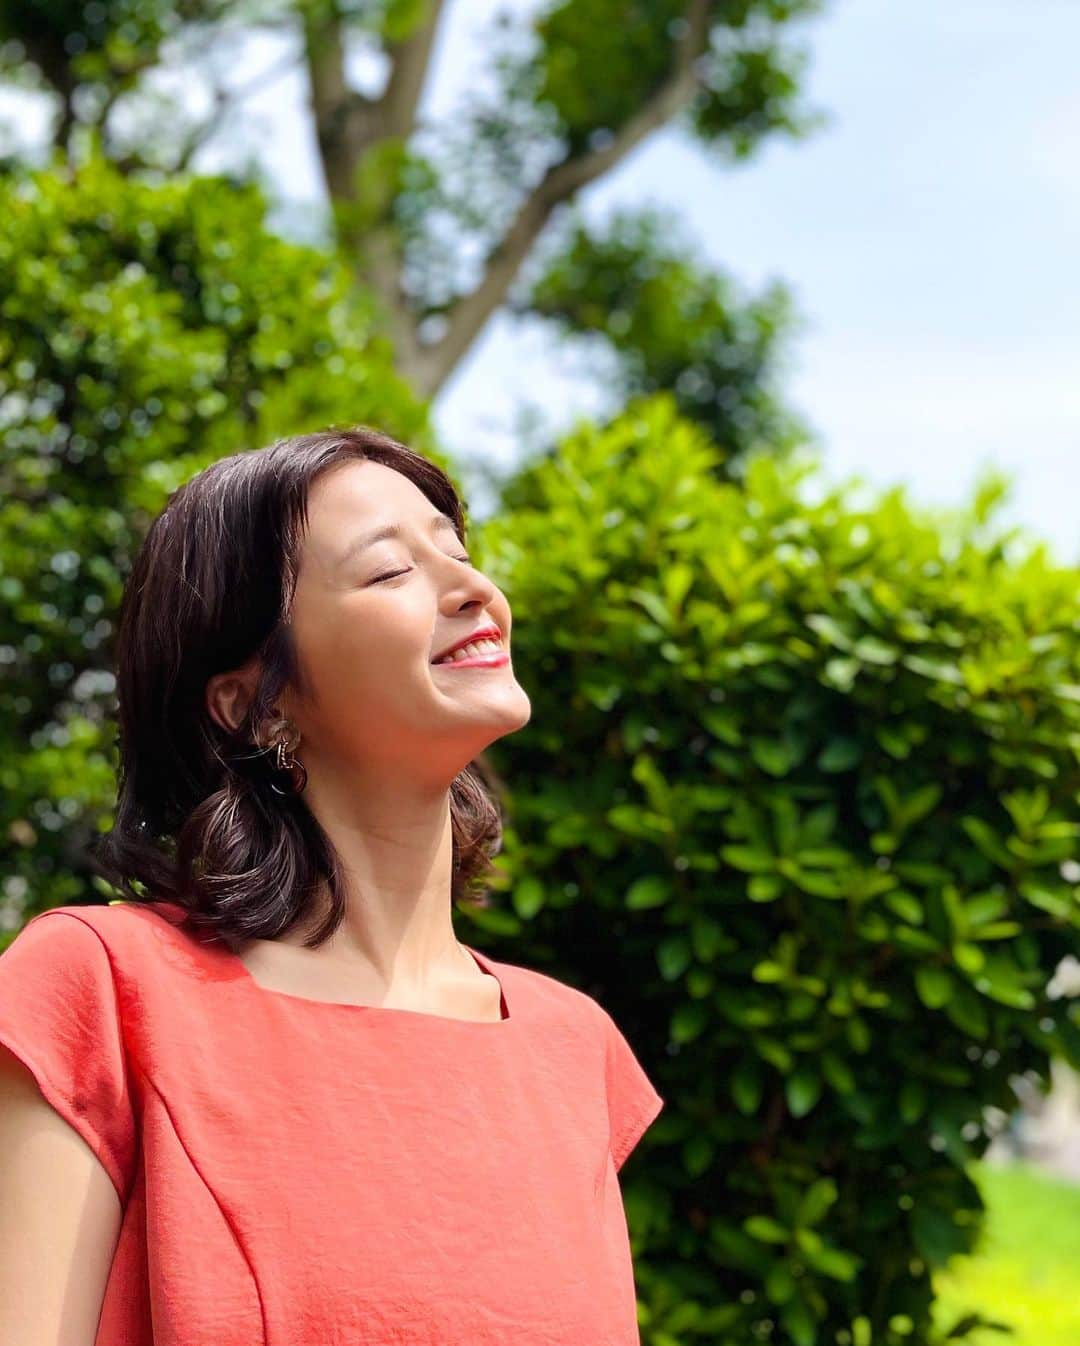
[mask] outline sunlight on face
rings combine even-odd
[[[330,470],[314,482],[308,501],[308,530],[303,540],[291,620],[300,660],[312,694],[306,699],[288,698],[291,716],[301,728],[308,750],[340,770],[350,765],[453,775],[493,740],[526,724],[532,708],[508,661],[500,667],[448,669],[431,666],[437,653],[484,625],[497,625],[505,650],[510,648],[511,612],[503,592],[467,561],[467,551],[450,522],[409,478],[379,463],[358,460]]]

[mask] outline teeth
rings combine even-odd
[[[463,660],[480,653],[498,651],[501,647],[500,643],[492,639],[486,638],[476,642],[471,642],[435,662],[442,663]]]

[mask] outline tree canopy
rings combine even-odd
[[[486,76],[452,119],[434,125],[419,115],[445,7],[441,0],[189,0],[177,6],[154,0],[55,0],[0,9],[0,73],[50,92],[54,103],[53,143],[71,157],[93,144],[120,170],[197,168],[201,146],[228,141],[239,172],[250,167],[242,117],[244,98],[299,66],[306,76],[312,129],[325,184],[330,229],[357,283],[378,298],[376,320],[393,345],[395,364],[422,396],[439,392],[500,306],[555,322],[561,332],[607,342],[624,396],[655,389],[675,391],[685,413],[723,431],[732,467],[746,449],[767,442],[775,452],[805,436],[805,427],[781,402],[776,380],[780,343],[790,325],[786,293],[778,283],[750,301],[648,207],[603,224],[586,224],[579,208],[582,195],[660,129],[679,125],[717,165],[749,159],[771,136],[804,137],[823,119],[802,100],[802,25],[822,9],[820,0],[558,0],[525,17],[501,16],[491,29]],[[271,37],[280,55],[265,71],[236,80],[231,71],[255,34]],[[356,63],[376,58],[386,74],[377,90],[361,86]],[[185,97],[167,91],[168,76],[182,70]],[[257,167],[267,182],[276,180],[272,158]]]

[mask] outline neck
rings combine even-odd
[[[452,836],[449,788],[426,794],[384,788],[366,791],[307,788],[305,801],[337,852],[346,894],[346,915],[340,927],[316,952],[341,963],[359,962],[390,982],[422,985],[434,972],[466,960],[474,972],[476,966],[457,940],[451,920]],[[300,947],[328,909],[328,895],[324,885],[317,897],[314,912],[277,941]]]

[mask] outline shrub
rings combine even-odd
[[[989,1110],[1014,1107],[1010,1078],[1024,1071],[1045,1082],[1052,1052],[1080,1067],[1077,1006],[1046,990],[1061,957],[1080,948],[1077,847],[1080,740],[1080,603],[1076,571],[1056,568],[1043,550],[993,528],[998,486],[987,484],[967,518],[920,519],[897,490],[859,506],[848,486],[807,492],[812,466],[758,458],[742,490],[716,479],[720,453],[662,397],[637,404],[610,427],[581,426],[549,459],[525,467],[507,489],[508,508],[483,529],[481,563],[506,589],[514,605],[514,663],[535,707],[530,725],[490,750],[496,769],[515,786],[498,881],[509,903],[480,914],[487,927],[528,945],[533,963],[590,989],[615,1013],[668,1103],[624,1171],[646,1340],[656,1346],[693,1341],[885,1344],[931,1341],[932,1270],[977,1241],[983,1206],[965,1167],[989,1145]]]

